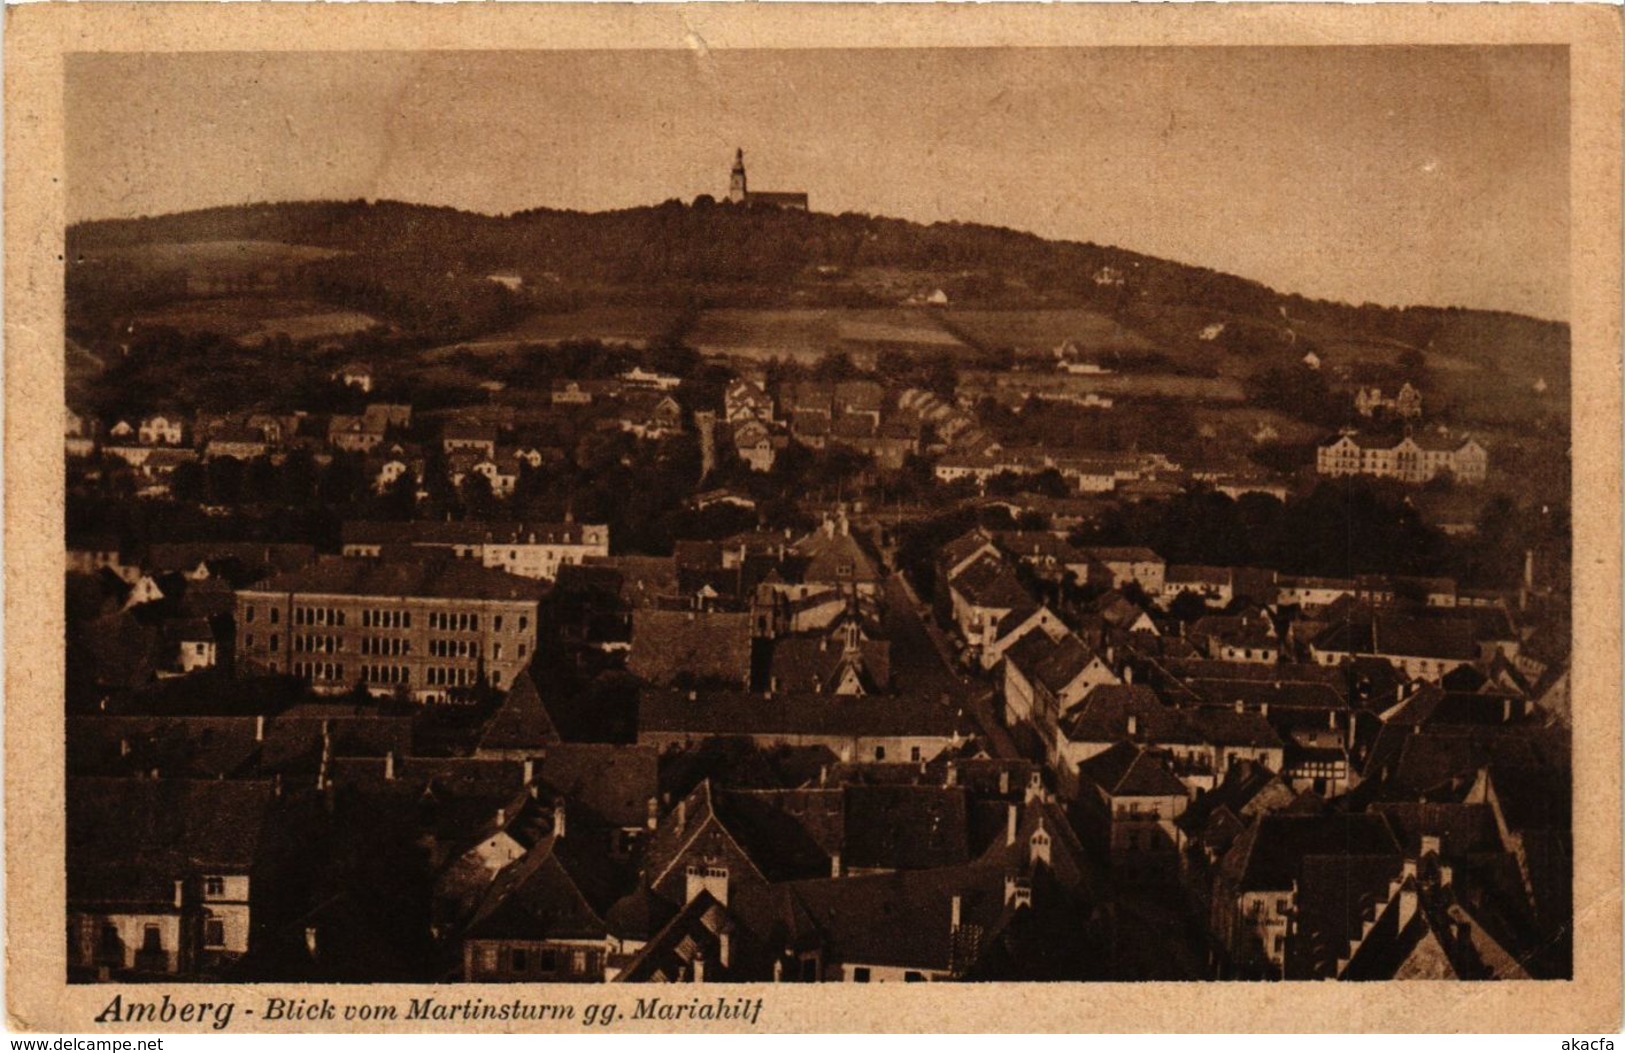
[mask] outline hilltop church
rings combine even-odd
[[[804,192],[750,192],[747,187],[747,180],[742,148],[738,148],[731,172],[728,200],[732,203],[755,207],[765,207],[805,211],[809,210],[808,195]]]

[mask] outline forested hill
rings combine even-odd
[[[525,275],[533,288],[611,291],[681,292],[723,302],[743,299],[758,304],[896,302],[897,282],[945,289],[958,306],[1002,307],[1083,306],[1105,309],[1154,336],[1174,311],[1186,333],[1194,312],[1237,323],[1401,344],[1426,349],[1444,338],[1452,352],[1476,358],[1510,347],[1518,357],[1567,353],[1567,326],[1511,314],[1440,307],[1397,308],[1329,303],[1276,292],[1258,282],[1110,247],[1049,240],[1007,229],[964,223],[923,224],[851,213],[838,215],[737,208],[702,197],[691,205],[673,200],[658,206],[599,213],[535,210],[502,217],[398,202],[307,202],[226,207],[150,218],[85,222],[68,228],[68,259],[71,263],[157,243],[244,241],[312,246],[344,252],[353,265],[421,273],[481,275],[504,270]],[[345,261],[334,259],[318,266],[343,269]]]

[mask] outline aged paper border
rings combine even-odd
[[[1545,983],[1008,985],[712,986],[706,996],[765,998],[758,1031],[1364,1032],[1616,1032],[1621,1028],[1620,765],[1620,145],[1621,13],[1601,6],[1451,5],[805,5],[687,4],[667,5],[145,4],[34,4],[6,9],[5,76],[5,517],[7,1012],[12,1029],[91,1033],[140,1029],[92,1022],[113,994],[238,1002],[230,1031],[277,1031],[240,1011],[273,996],[328,996],[341,1003],[396,1002],[425,995],[620,1003],[624,1019],[639,989],[540,987],[69,986],[65,982],[63,844],[62,447],[56,433],[62,410],[63,60],[72,51],[363,50],[618,48],[705,49],[748,47],[1262,45],[1545,43],[1571,47],[1575,546],[1574,759],[1576,979]],[[508,1031],[512,1024],[365,1024],[340,1022],[284,1026],[288,1031]],[[750,1030],[740,1022],[671,1024],[622,1020],[614,1030]],[[207,1028],[172,1023],[150,1029],[172,1033]]]

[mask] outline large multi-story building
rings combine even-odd
[[[1487,475],[1487,449],[1472,437],[1456,440],[1428,435],[1407,435],[1400,439],[1361,439],[1353,432],[1344,432],[1320,445],[1317,452],[1318,474],[1331,476],[1368,475],[1411,483],[1425,482],[1446,471],[1462,482],[1482,483]]]
[[[609,526],[600,524],[497,522],[356,522],[342,524],[342,554],[355,557],[378,557],[390,549],[401,547],[443,551],[516,576],[553,581],[561,565],[580,565],[587,556],[609,556]]]
[[[505,690],[534,657],[538,603],[546,588],[532,580],[457,559],[379,560],[328,556],[302,570],[277,576],[236,593],[236,654],[240,668],[307,677],[317,692],[338,694],[360,684],[375,695],[403,692],[420,701],[443,701],[452,690],[484,683]]]

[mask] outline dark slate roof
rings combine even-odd
[[[629,671],[657,685],[668,685],[684,673],[699,678],[716,678],[745,687],[750,681],[752,640],[751,615],[747,612],[705,612],[640,608],[634,611],[631,648],[627,664]]]
[[[1351,943],[1364,937],[1363,922],[1387,901],[1390,881],[1400,876],[1401,860],[1392,854],[1310,856],[1303,860],[1296,899],[1296,930],[1287,952],[1286,974],[1289,979],[1325,979],[1337,976],[1338,961],[1349,957]]]
[[[614,903],[604,915],[607,930],[611,935],[624,939],[646,941],[658,932],[671,920],[674,913],[671,903],[655,894],[643,884],[639,884],[635,889]]]
[[[995,535],[997,546],[1015,559],[1069,564],[1082,563],[1087,558],[1084,552],[1065,538],[1049,531],[1029,531],[1013,530],[999,532]]]
[[[952,582],[952,587],[974,606],[1009,609],[1032,605],[1032,599],[1005,561],[991,554],[986,554],[964,569]]]
[[[843,860],[844,867],[906,870],[959,865],[969,861],[967,830],[966,792],[960,788],[899,785],[847,786],[844,791],[845,829]]]
[[[943,567],[952,567],[969,558],[992,541],[990,533],[978,527],[952,540],[938,551],[938,560]]]
[[[820,637],[783,637],[774,642],[770,665],[770,674],[779,690],[796,692],[817,691],[830,692],[836,687],[844,669],[850,664],[857,672],[866,691],[873,692],[885,689],[890,683],[890,644],[884,640],[862,640],[850,656],[841,641]]]
[[[839,787],[780,790],[718,790],[713,798],[716,815],[763,875],[773,882],[830,875],[832,856],[840,852],[846,835],[843,804],[844,792]]]
[[[466,939],[523,940],[595,940],[604,938],[608,928],[562,860],[559,852],[566,840],[550,836],[531,847],[525,856],[501,870],[477,907],[463,934]]]
[[[1384,815],[1404,849],[1412,857],[1420,857],[1422,836],[1438,837],[1440,841],[1440,857],[1445,860],[1476,854],[1501,851],[1502,846],[1492,807],[1487,804],[1406,802],[1379,802],[1370,806],[1369,811]]]
[[[1262,816],[1243,834],[1226,857],[1223,865],[1226,875],[1235,881],[1236,891],[1262,891],[1287,890],[1298,877],[1304,860],[1312,856],[1389,856],[1398,864],[1402,852],[1384,817],[1374,814],[1344,814],[1304,815],[1276,813]]]
[[[1200,680],[1187,683],[1207,701],[1218,706],[1231,705],[1240,702],[1252,710],[1266,704],[1273,710],[1343,710],[1348,707],[1344,694],[1328,684],[1284,681],[1228,680],[1222,681]]]
[[[795,543],[794,552],[809,560],[804,576],[807,582],[872,583],[879,580],[880,575],[875,562],[859,541],[850,534],[839,529],[820,529],[812,532]]]
[[[1039,664],[1036,671],[1039,680],[1053,692],[1059,692],[1074,681],[1095,659],[1095,653],[1074,634],[1068,633],[1055,643],[1049,653]]]
[[[1083,550],[1092,558],[1102,563],[1115,562],[1136,562],[1163,563],[1162,557],[1149,548],[1136,546],[1121,546],[1115,547],[1089,546]]]
[[[560,737],[529,673],[521,672],[515,678],[501,706],[489,721],[479,743],[479,750],[486,751],[536,750],[560,742]]]
[[[290,572],[310,564],[315,558],[315,548],[308,544],[244,542],[171,542],[150,544],[143,565],[149,572],[190,571],[201,563],[234,560],[246,567],[265,567],[278,572]]]
[[[584,523],[567,522],[499,521],[370,521],[350,520],[341,524],[341,540],[343,544],[443,546],[497,544],[583,544]]]
[[[262,838],[276,799],[271,782],[231,780],[68,778],[66,800],[69,902],[111,909],[138,910],[145,907],[173,910],[174,880],[190,880],[205,872],[250,873],[260,857]]]
[[[380,561],[370,559],[326,556],[302,570],[276,576],[243,592],[256,593],[295,593],[397,598],[420,597],[475,600],[538,601],[549,589],[544,583],[482,566],[467,560],[447,559]]]
[[[1201,707],[1180,711],[1182,718],[1198,741],[1223,746],[1240,746],[1270,748],[1279,748],[1283,743],[1268,719],[1256,712],[1237,712],[1231,707]]]
[[[648,803],[658,792],[658,755],[654,749],[635,745],[599,743],[556,743],[539,752],[534,771],[538,782],[568,800],[572,806],[581,805],[594,817],[613,826],[629,828],[644,826],[648,817]]]
[[[1356,654],[1392,655],[1398,657],[1453,659],[1470,661],[1478,657],[1476,626],[1471,618],[1423,617],[1387,611],[1356,610],[1347,617],[1337,619],[1313,641],[1318,650]]]
[[[1130,742],[1121,742],[1079,764],[1079,775],[1097,785],[1110,797],[1186,796],[1186,787],[1169,769],[1166,754]]]
[[[1142,684],[1096,685],[1061,719],[1062,732],[1073,741],[1095,742],[1114,741],[1125,736],[1129,716],[1135,716],[1139,736],[1152,740],[1171,729],[1175,721],[1175,711],[1164,704],[1154,691]]]
[[[827,961],[889,966],[956,973],[969,968],[1006,919],[1002,871],[996,868],[967,866],[792,883],[790,890],[823,940]],[[952,898],[960,897],[961,927],[957,933],[951,929]]]
[[[722,965],[721,937],[726,934],[731,937],[739,927],[730,912],[709,891],[702,891],[682,908],[627,964],[618,978],[620,982],[655,982],[668,983],[695,980],[696,959],[702,959],[705,981],[739,979],[729,968],[737,963],[730,961],[728,968]]]
[[[693,700],[683,692],[646,690],[639,697],[639,726],[640,732],[678,732],[701,736],[755,735],[912,736],[931,738],[967,737],[973,731],[968,717],[935,701],[914,696],[845,697],[825,695],[777,695],[770,699],[742,692],[702,692]]]

